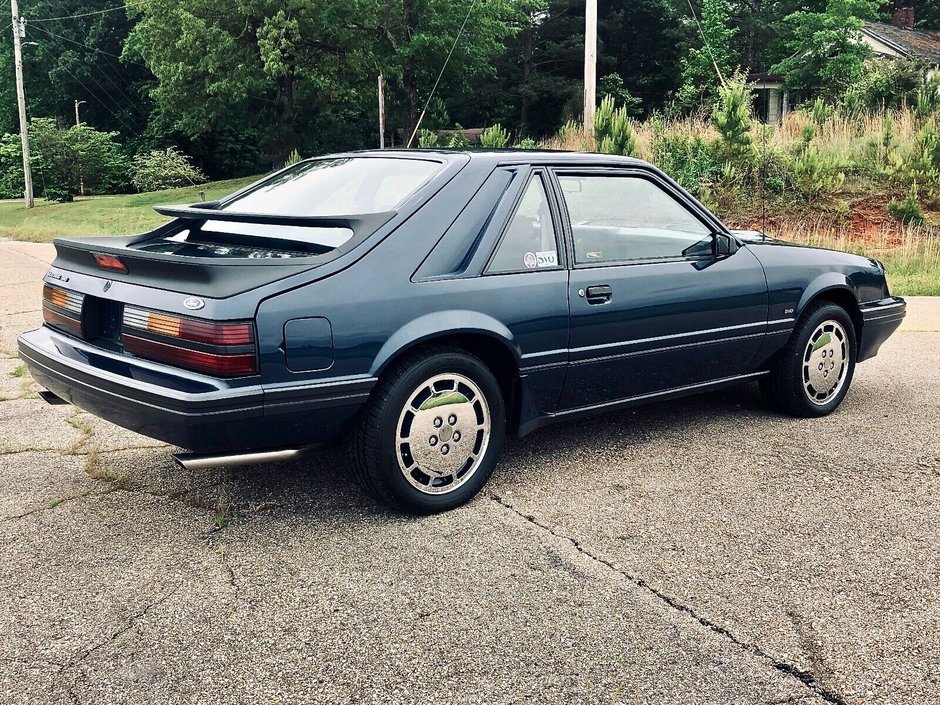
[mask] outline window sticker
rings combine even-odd
[[[535,269],[538,265],[538,261],[536,253],[529,251],[524,254],[523,260],[524,264],[527,269]]]
[[[558,265],[557,255],[556,251],[543,251],[535,253],[538,267],[553,267]]]

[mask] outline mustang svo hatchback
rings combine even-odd
[[[882,264],[866,257],[787,244],[750,233],[732,231],[664,174],[643,161],[607,155],[532,151],[380,151],[342,154],[299,162],[220,201],[156,208],[173,220],[150,232],[132,237],[58,239],[56,258],[44,281],[44,326],[19,338],[19,353],[51,401],[68,401],[112,422],[191,451],[174,456],[186,467],[233,464],[287,457],[313,446],[350,439],[353,472],[368,492],[413,513],[441,511],[462,504],[479,491],[494,470],[506,433],[522,435],[553,421],[757,380],[771,403],[796,416],[816,417],[831,413],[847,395],[855,364],[874,355],[904,317],[905,301],[890,295]]]

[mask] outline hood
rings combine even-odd
[[[747,243],[752,243],[773,244],[798,247],[804,247],[801,245],[770,237],[760,231],[743,229],[731,229],[730,232],[741,241]]]

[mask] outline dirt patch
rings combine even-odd
[[[843,241],[848,247],[869,252],[888,251],[901,247],[910,231],[909,227],[888,215],[886,209],[889,198],[885,195],[875,195],[837,204],[808,206],[804,209],[781,212],[768,212],[764,218],[758,213],[753,217],[728,218],[726,222],[732,227],[765,231],[771,235],[802,242],[827,241]]]

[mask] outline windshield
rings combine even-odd
[[[303,162],[277,175],[245,194],[225,204],[221,209],[249,213],[295,216],[344,216],[383,212],[395,209],[441,168],[441,162],[417,159],[370,157],[351,157]]]

